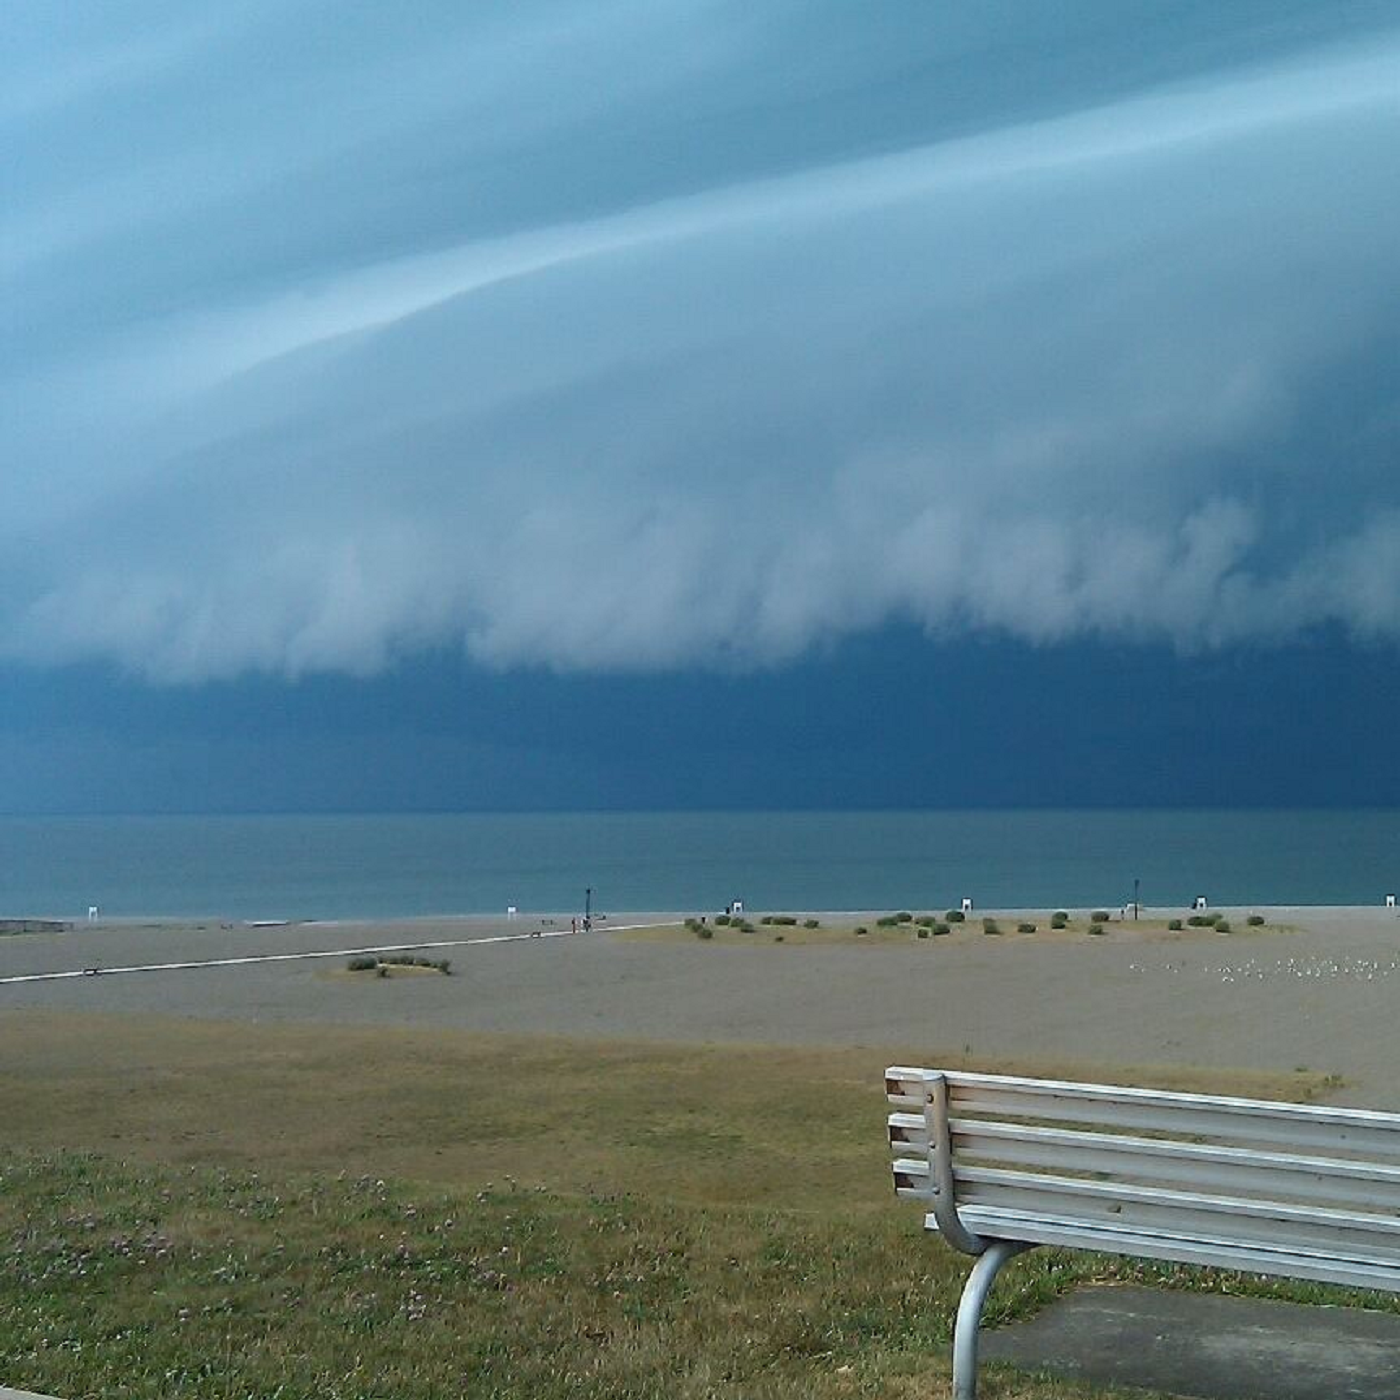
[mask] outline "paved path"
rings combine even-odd
[[[53,1400],[53,1397],[42,1396],[35,1393],[16,1390],[0,1386],[0,1400]]]
[[[1132,1287],[1085,1287],[1043,1311],[1030,1321],[983,1333],[982,1358],[1092,1383],[1139,1387],[1198,1400],[1394,1400],[1400,1392],[1400,1315]]]

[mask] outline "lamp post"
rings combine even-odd
[[[1139,900],[1140,878],[1135,877],[1134,882],[1134,919],[1137,920],[1139,916]]]
[[[585,912],[583,924],[584,932],[591,931],[591,901],[592,891],[591,887],[586,887]]]

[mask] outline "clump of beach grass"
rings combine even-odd
[[[436,971],[443,975],[451,975],[451,963],[449,959],[437,959],[407,954],[392,954],[388,955],[362,956],[351,957],[346,965],[349,972],[373,972],[380,977],[388,977],[392,968],[411,968]]]

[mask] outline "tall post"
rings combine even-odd
[[[587,887],[585,894],[585,912],[583,926],[585,931],[591,930],[591,901],[592,891],[591,887]]]
[[[1140,878],[1135,877],[1134,882],[1134,919],[1137,920],[1139,916],[1140,903],[1139,900]]]

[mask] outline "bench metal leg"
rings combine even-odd
[[[955,1328],[953,1355],[953,1386],[954,1400],[976,1400],[978,1340],[978,1333],[983,1307],[997,1274],[1008,1260],[1032,1247],[1028,1244],[1014,1241],[993,1241],[977,1258],[960,1299]]]

